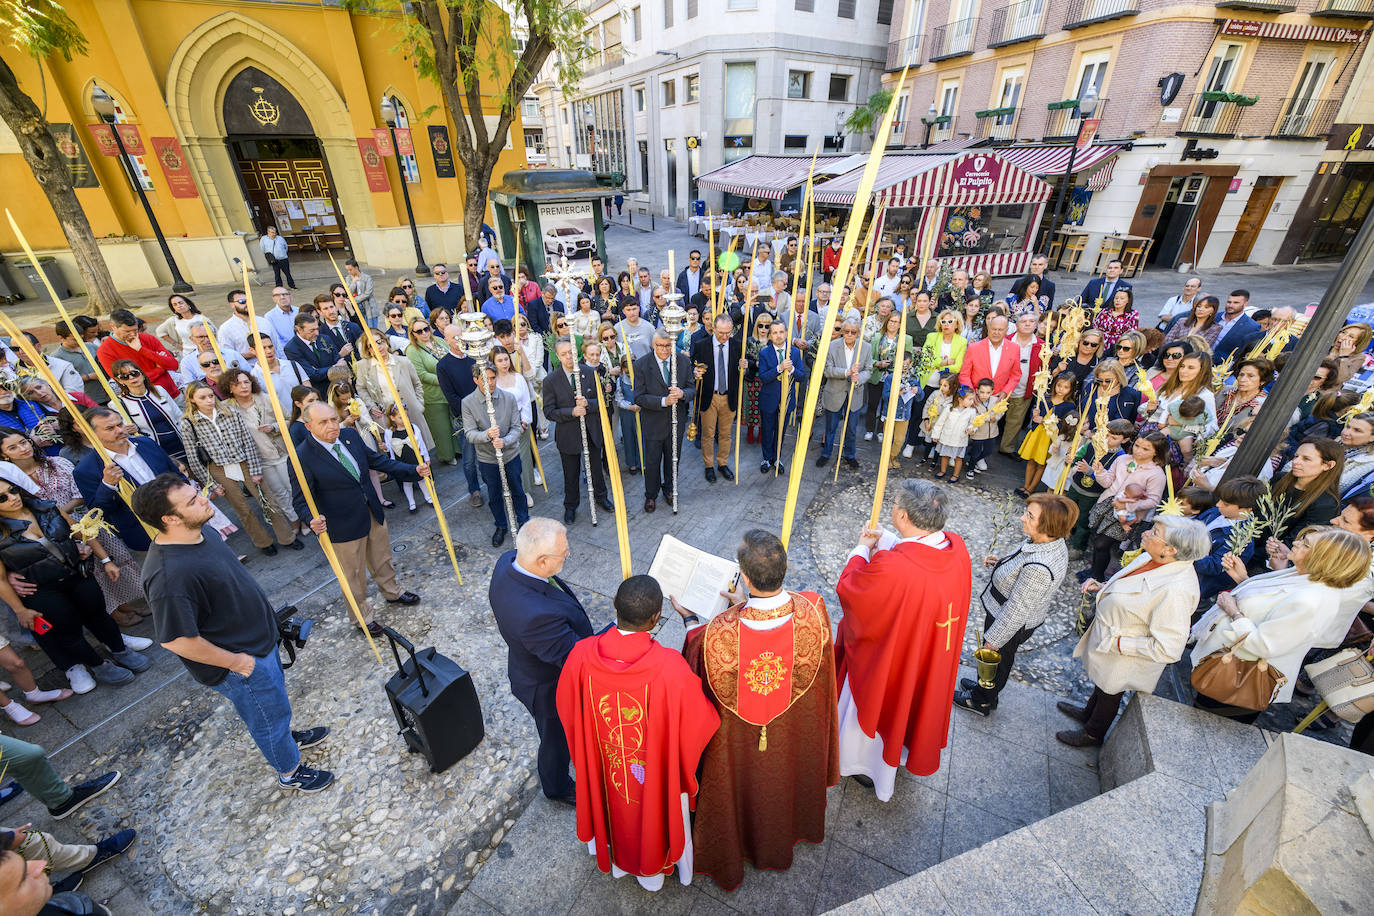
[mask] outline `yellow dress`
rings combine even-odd
[[[1051,438],[1043,423],[1035,425],[1033,429],[1027,434],[1018,451],[1019,456],[1024,459],[1042,465],[1047,463],[1051,442]]]

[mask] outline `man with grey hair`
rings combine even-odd
[[[1185,281],[1182,293],[1174,296],[1167,300],[1159,313],[1155,327],[1160,330],[1166,330],[1179,318],[1190,313],[1201,294],[1202,281],[1200,277],[1192,276]]]
[[[836,586],[843,612],[836,639],[841,772],[874,789],[880,801],[891,799],[898,765],[921,777],[937,772],[945,745],[971,595],[971,562],[960,536],[944,529],[949,508],[942,490],[930,481],[911,479],[903,481],[896,494],[890,518],[897,534],[865,528]]]
[[[495,564],[489,588],[489,603],[499,630],[508,647],[508,676],[512,694],[525,706],[534,719],[540,743],[536,761],[542,790],[548,798],[575,806],[575,783],[569,772],[570,754],[556,706],[557,683],[567,656],[578,641],[594,634],[588,615],[569,587],[558,576],[570,554],[566,528],[554,519],[535,516],[517,531],[514,550],[505,551]]]
[[[660,494],[671,506],[677,470],[672,461],[672,419],[676,414],[677,424],[678,453],[689,419],[689,411],[694,398],[696,378],[687,355],[676,351],[673,338],[660,330],[652,337],[653,352],[635,361],[633,401],[640,408],[640,428],[642,433],[645,492],[644,511],[651,514],[656,508],[656,499]],[[676,385],[670,360],[676,360]]]
[[[826,421],[822,451],[816,462],[816,466],[823,466],[829,461],[834,449],[836,432],[845,423],[845,436],[842,452],[843,459],[850,468],[857,469],[859,464],[855,456],[856,445],[863,413],[865,386],[857,380],[867,378],[872,370],[872,346],[860,338],[860,320],[847,317],[841,325],[840,337],[830,342],[824,365],[824,386],[821,399]]]

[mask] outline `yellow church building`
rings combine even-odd
[[[231,283],[239,272],[234,259],[249,260],[270,277],[257,240],[273,224],[288,241],[293,265],[331,250],[373,266],[415,265],[415,256],[403,192],[408,190],[426,261],[462,261],[463,172],[453,148],[455,130],[436,84],[418,74],[409,56],[399,49],[394,18],[349,13],[330,0],[207,2],[203,0],[69,0],[64,5],[88,40],[88,52],[67,62],[56,55],[40,62],[5,50],[22,88],[44,111],[117,287],[129,290],[168,286],[172,279],[132,181],[140,182],[183,277],[193,284]],[[0,121],[0,181],[4,200],[39,256],[54,255],[68,284],[80,292],[80,279],[56,217],[20,153],[14,137]],[[523,144],[507,144],[493,178],[525,165]],[[24,256],[7,223],[0,219],[0,251],[12,264]],[[92,101],[98,87],[114,99],[113,128],[102,119]],[[381,108],[386,99],[394,110],[395,146]],[[486,95],[488,128],[496,122],[497,99]],[[127,149],[127,168],[114,145],[114,128]]]

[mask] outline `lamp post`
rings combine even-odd
[[[925,134],[922,149],[927,149],[930,145],[931,132],[937,122],[939,117],[939,113],[936,104],[932,102],[927,112],[927,115],[921,118],[921,122],[925,125]]]
[[[393,149],[396,154],[400,182],[409,225],[411,231],[417,262],[415,273],[420,276],[429,276],[430,270],[423,256],[420,240],[413,213],[406,176],[400,158],[400,153],[396,143],[396,109],[389,98],[383,97],[380,107],[381,118],[389,129]]]
[[[183,279],[137,174],[133,171],[115,121],[115,104],[113,99],[102,87],[96,86],[92,92],[91,99],[93,108],[102,121],[110,125],[119,154],[119,159],[135,190],[151,226],[170,271],[173,280],[172,289],[174,293],[188,293],[194,291],[193,287]]]
[[[1094,85],[1089,83],[1078,101],[1078,109],[1081,115],[1080,124],[1080,133],[1074,140],[1065,172],[1059,184],[1054,211],[1051,224],[1039,250],[1044,250],[1052,240],[1060,224],[1068,187],[1072,180],[1074,166],[1081,136],[1081,125],[1092,117],[1098,104],[1098,94]]]

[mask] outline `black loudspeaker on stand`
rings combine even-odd
[[[402,735],[411,753],[423,754],[434,773],[442,772],[474,750],[484,738],[484,726],[479,699],[470,673],[432,647],[417,652],[410,641],[390,627],[384,626],[399,672],[388,679],[385,690]],[[409,658],[403,663],[398,650],[398,644],[407,651]]]

